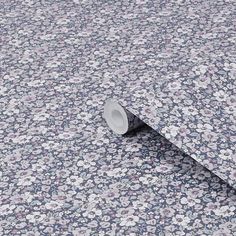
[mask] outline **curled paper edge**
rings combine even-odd
[[[112,99],[108,99],[105,104],[104,109],[104,113],[103,115],[105,119],[107,124],[114,133],[122,135],[125,134],[135,129],[144,125],[146,124],[133,114],[127,110],[116,101]]]

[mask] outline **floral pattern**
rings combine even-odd
[[[148,35],[138,34],[141,29],[135,25],[152,6],[152,2],[139,0],[134,3],[125,1],[99,1],[83,0],[65,1],[11,0],[1,2],[1,46],[0,115],[0,147],[1,159],[0,182],[0,235],[87,235],[118,235],[147,235],[234,235],[236,222],[235,213],[236,194],[234,189],[183,152],[155,131],[146,126],[123,137],[113,134],[107,127],[102,115],[103,106],[106,99],[112,96],[121,98],[126,96],[125,90],[115,89],[116,82],[123,84],[122,80],[113,78],[120,69],[121,77],[130,74],[127,83],[131,84],[136,75],[127,71],[128,67],[119,67],[119,62],[132,61],[133,57],[128,43],[122,38],[127,29],[127,25],[121,23],[123,19],[134,21],[133,26],[139,37],[134,34],[132,38],[134,45],[142,45],[146,42]],[[151,25],[155,25],[158,19],[151,13],[147,22]],[[142,90],[135,90],[133,94],[137,99],[142,97]],[[228,146],[221,154],[223,159],[227,159],[229,150]],[[215,95],[223,100],[225,94],[221,92]],[[151,114],[154,110],[145,111],[153,121]],[[168,17],[168,11],[163,11],[162,15]],[[173,129],[169,135],[175,135],[177,131]],[[232,64],[228,63],[227,68],[231,71]],[[204,126],[200,123],[198,129],[202,130]],[[159,103],[154,99],[156,108]],[[148,84],[148,79],[141,77]],[[227,0],[228,6],[233,4]],[[140,46],[140,53],[144,51]],[[189,112],[196,112],[194,108]]]
[[[141,1],[136,4],[127,4],[125,8],[114,6],[117,10],[113,26],[119,39],[116,48],[123,48],[117,54],[117,63],[113,79],[117,84],[117,89],[126,90],[127,95],[120,98],[125,100],[123,104],[126,108],[136,115],[185,152],[231,185],[236,188],[236,98],[235,94],[236,88],[236,59],[235,48],[236,36],[235,19],[236,5],[235,1],[219,1],[207,0],[188,1]]]
[[[144,121],[142,121],[132,113],[127,110],[124,108],[128,121],[128,131],[126,132],[129,132],[141,127],[144,125],[146,124],[142,122]]]

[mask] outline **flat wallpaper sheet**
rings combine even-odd
[[[236,194],[233,188],[182,151],[155,131],[146,126],[123,137],[114,135],[107,127],[102,115],[103,107],[106,99],[115,96],[134,111],[148,121],[155,125],[157,116],[153,116],[151,110],[139,105],[148,104],[147,99],[142,99],[142,90],[136,90],[130,100],[127,92],[116,87],[116,82],[121,86],[124,82],[120,78],[127,79],[127,89],[133,89],[132,84],[139,83],[140,79],[131,81],[136,75],[123,66],[130,63],[119,64],[122,52],[126,61],[133,58],[124,55],[131,52],[131,44],[125,49],[120,45],[129,44],[123,33],[128,29],[123,20],[139,17],[151,8],[152,2],[138,1],[134,2],[106,1],[2,1],[0,9],[1,31],[0,128],[0,235],[115,235],[143,236],[164,235],[234,235],[236,231]],[[145,30],[132,25],[134,41],[139,33]],[[229,4],[233,10],[233,2],[217,2],[224,10]],[[147,74],[143,80],[148,86],[153,80]],[[195,2],[197,7],[204,2]],[[150,75],[158,70],[150,70]],[[144,49],[139,46],[141,54]],[[206,15],[210,15],[206,7]],[[115,81],[115,75],[120,77]],[[155,17],[149,17],[155,21]]]

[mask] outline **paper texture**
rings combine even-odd
[[[204,153],[204,146],[198,147],[197,142],[202,143],[201,132],[189,133],[195,114],[184,116],[183,109],[176,111],[174,107],[192,106],[191,102],[206,102],[205,109],[222,108],[229,115],[221,117],[217,113],[218,123],[214,120],[210,123],[213,128],[223,124],[220,130],[224,131],[228,125],[229,133],[233,131],[232,99],[228,100],[232,89],[231,80],[234,76],[234,53],[235,1],[154,1],[138,0],[134,1],[54,0],[10,0],[0,2],[0,22],[1,26],[0,49],[0,235],[6,236],[13,235],[38,236],[42,235],[95,236],[204,236],[235,235],[236,196],[235,189],[213,173],[219,166],[225,180],[234,180],[233,163],[226,158],[226,164],[219,165],[220,158],[199,155],[213,171],[210,171],[181,150],[191,148],[192,154]],[[126,109],[152,127],[145,126],[126,135],[116,135],[108,127],[102,116],[105,101],[112,97]],[[185,66],[184,60],[189,54],[182,58],[185,46],[189,47],[191,43],[194,50],[190,52],[194,66],[208,64],[207,58],[215,53],[214,66],[207,67],[206,77],[201,77],[197,84],[207,87],[198,91],[208,91],[210,95],[201,99],[197,91],[180,79],[181,85],[175,86],[174,94],[170,93],[169,83],[174,79],[178,82],[178,75],[173,75],[174,67],[183,64],[181,76],[188,75],[194,71]],[[227,142],[211,142],[219,136],[209,136],[210,142],[217,145],[216,151],[231,148]],[[218,99],[225,99],[224,93],[217,94],[217,89],[224,91],[228,97],[220,103],[208,104],[216,94]],[[172,125],[180,127],[187,122],[189,116],[191,126],[177,131],[173,126],[164,132],[163,129]],[[195,96],[196,100],[184,96],[185,100],[178,101],[188,89]],[[160,88],[157,82],[161,77],[169,84],[160,83]],[[168,73],[172,74],[170,80],[162,77]],[[182,118],[180,123],[173,122],[179,119],[179,112]],[[219,77],[227,79],[221,85]],[[166,134],[167,139],[158,133]],[[200,73],[205,71],[200,66]],[[171,59],[175,55],[175,60]]]

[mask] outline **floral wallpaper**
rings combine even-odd
[[[112,27],[116,39],[112,39],[112,43],[117,45],[112,59],[116,64],[112,79],[117,83],[116,89],[127,90],[126,102],[124,106],[146,121],[153,128],[192,157],[235,188],[236,188],[236,81],[236,56],[235,52],[236,46],[236,19],[235,15],[236,9],[236,1],[201,0],[197,1],[139,1],[134,4],[128,4],[124,7],[115,5],[111,8],[115,11]]]
[[[79,236],[88,235],[127,235],[131,236],[142,235],[234,235],[236,231],[235,205],[236,195],[233,188],[182,151],[154,130],[145,126],[124,136],[114,135],[107,127],[102,115],[104,103],[110,97],[118,98],[129,106],[129,101],[126,89],[117,89],[116,84],[122,86],[124,80],[116,79],[117,71],[121,70],[125,72],[127,68],[119,66],[116,60],[121,52],[126,53],[130,46],[117,31],[116,25],[127,29],[119,17],[123,11],[123,18],[127,19],[139,13],[125,12],[132,8],[145,12],[152,2],[138,1],[64,1],[11,0],[1,2],[0,15],[1,32],[0,127],[0,235],[75,235]],[[130,73],[127,83],[127,89],[133,83],[131,78],[135,74]],[[133,103],[133,110],[137,112],[138,103]],[[234,4],[227,0],[226,5]],[[139,116],[144,115],[142,108]],[[127,43],[125,49],[120,46]],[[133,58],[126,55],[126,60]],[[148,78],[143,78],[148,85]],[[133,95],[138,96],[138,90]],[[137,32],[142,29],[136,28]]]

